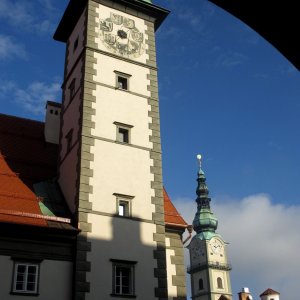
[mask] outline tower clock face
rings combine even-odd
[[[210,246],[213,253],[218,254],[222,252],[223,250],[223,246],[221,241],[217,239],[213,238],[210,242]]]
[[[145,48],[144,39],[144,35],[136,26],[134,20],[111,12],[109,17],[105,19],[100,19],[100,38],[105,47],[109,50],[115,54],[125,57],[130,58],[137,58],[143,54]]]

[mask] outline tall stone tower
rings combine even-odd
[[[113,298],[164,299],[168,297],[166,280],[165,237],[161,156],[160,130],[155,40],[155,32],[169,12],[152,4],[150,0],[71,0],[54,35],[54,39],[66,43],[66,48],[60,140],[59,174],[58,181],[65,198],[81,232],[77,241],[74,277],[74,299],[109,299]]]
[[[198,183],[196,192],[197,194],[197,211],[193,223],[193,227],[196,233],[188,247],[190,254],[190,267],[188,270],[191,275],[191,280],[192,298],[198,300],[207,300],[232,299],[230,276],[229,271],[232,269],[228,263],[226,249],[227,244],[223,239],[220,234],[216,233],[218,223],[217,219],[212,212],[210,208],[210,203],[211,199],[208,196],[209,193],[204,172],[201,168],[201,155],[198,156],[200,166],[197,179]]]

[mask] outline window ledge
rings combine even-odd
[[[10,292],[11,295],[28,296],[39,296],[39,293],[29,292],[12,292],[14,291]]]
[[[136,295],[132,295],[120,294],[115,294],[113,293],[109,295],[112,297],[127,298],[136,298],[137,296]]]

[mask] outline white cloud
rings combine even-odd
[[[45,111],[45,105],[48,100],[56,101],[61,98],[60,91],[61,93],[61,88],[59,83],[55,82],[49,84],[42,82],[37,81],[30,84],[27,88],[23,89],[19,87],[13,82],[1,82],[1,86],[0,90],[2,98],[9,95],[9,99],[11,99],[19,105],[22,109],[35,115],[43,115]]]
[[[249,287],[254,299],[259,299],[259,294],[268,288],[273,288],[281,293],[281,298],[287,300],[297,299],[298,295],[298,271],[300,268],[300,237],[299,233],[300,223],[300,205],[296,206],[288,206],[281,204],[274,204],[268,195],[262,194],[247,197],[241,200],[215,199],[212,202],[212,208],[219,221],[219,226],[218,231],[230,244],[228,247],[229,255],[233,268],[231,277],[234,295],[237,299],[236,293],[240,291],[242,287]],[[192,222],[196,209],[196,205],[194,200],[186,199],[178,199],[173,201],[177,208],[185,218],[188,223]]]
[[[0,34],[0,60],[4,60],[16,57],[19,58],[25,59],[27,58],[27,54],[23,45],[16,42],[14,42],[14,41],[11,37],[3,35]]]

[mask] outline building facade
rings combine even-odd
[[[13,271],[11,265],[13,249],[0,250],[0,259],[14,274],[13,289],[10,280],[2,284],[3,299],[13,299],[25,294],[28,298],[53,299],[113,299],[133,298],[146,300],[159,299],[186,300],[185,275],[182,235],[187,226],[163,188],[155,36],[155,32],[168,14],[167,10],[154,5],[148,0],[70,0],[53,38],[66,44],[62,104],[48,101],[46,108],[46,124],[8,116],[0,115],[0,119],[21,125],[9,131],[0,124],[0,133],[5,138],[0,145],[3,160],[14,174],[20,173],[19,182],[33,198],[20,205],[22,196],[13,208],[0,201],[1,209],[5,209],[4,215],[22,214],[22,219],[0,217],[0,225],[12,228],[17,224],[21,229],[30,215],[44,224],[31,224],[32,230],[47,232],[37,248],[31,247],[26,257],[22,251],[17,251],[18,263]],[[24,147],[8,147],[12,140],[18,146],[19,128],[29,129],[23,136]],[[60,281],[48,296],[45,289],[48,276]],[[27,235],[22,241],[35,246],[35,236]],[[35,257],[48,261],[45,268],[37,264]],[[31,139],[29,130],[38,131],[38,136]],[[19,249],[21,240],[15,237],[15,247]],[[38,170],[29,176],[31,164]],[[62,244],[50,244],[56,237]],[[41,158],[43,154],[49,154],[48,160]],[[22,158],[22,151],[30,153]],[[35,207],[31,206],[30,201],[35,201]],[[43,162],[44,170],[39,162],[40,158]],[[13,157],[17,150],[19,158]],[[2,179],[11,180],[11,175]],[[2,187],[0,178],[0,200]],[[49,251],[58,254],[50,256]],[[19,167],[24,162],[26,167]],[[65,254],[61,255],[59,249]]]

